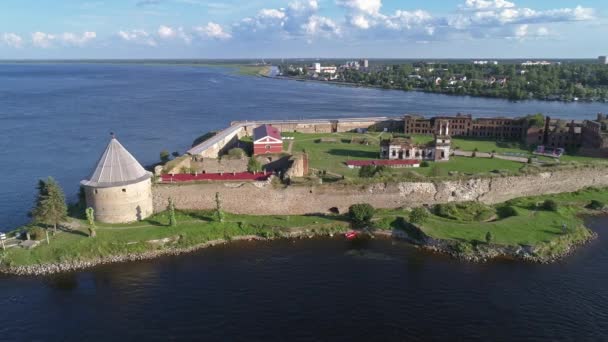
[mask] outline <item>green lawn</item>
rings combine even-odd
[[[176,240],[176,247],[185,248],[204,243],[211,240],[247,235],[270,236],[296,228],[316,229],[323,231],[336,231],[345,230],[347,226],[342,217],[334,216],[259,216],[226,214],[225,222],[221,223],[214,220],[211,212],[195,211],[177,212],[178,227],[168,227],[168,215],[163,212],[141,222],[120,225],[98,224],[97,238],[88,238],[88,232],[85,228],[68,232],[61,232],[51,238],[51,244],[47,245],[44,240],[40,246],[32,250],[27,250],[19,248],[11,248],[4,254],[0,254],[2,263],[16,266],[59,262],[69,260],[84,260],[113,255],[142,252],[162,248],[151,244],[145,241],[169,238]]]
[[[292,153],[306,151],[309,157],[309,166],[314,169],[341,175],[355,181],[362,181],[358,176],[358,169],[348,169],[344,163],[349,159],[360,160],[379,159],[380,143],[381,139],[390,137],[391,133],[370,133],[366,134],[348,133],[326,133],[316,134],[294,133],[284,133],[285,136],[294,136]],[[464,175],[488,175],[502,173],[517,174],[525,165],[521,163],[500,159],[457,157],[452,157],[449,162],[436,163],[430,162],[430,166],[413,169],[407,168],[388,169],[384,173],[384,177],[393,179],[419,177],[444,177]],[[452,147],[472,151],[477,148],[481,152],[515,153],[531,157],[531,153],[516,142],[499,142],[486,140],[455,138],[452,143]],[[608,163],[603,159],[573,156],[563,156],[562,163],[574,162],[583,163]],[[426,143],[432,141],[432,137],[428,135],[413,135],[412,138],[418,143]],[[366,141],[366,144],[350,143],[352,138]],[[284,142],[286,150],[291,141]],[[549,158],[540,158],[546,161],[554,161]]]
[[[512,200],[492,207],[496,210],[501,207],[512,206],[518,215],[504,218],[497,217],[495,221],[485,222],[466,221],[444,218],[431,213],[429,219],[420,226],[424,233],[434,238],[453,240],[471,243],[484,242],[487,232],[491,232],[494,237],[494,243],[504,245],[536,245],[540,243],[548,243],[564,236],[561,225],[566,224],[569,234],[579,234],[583,228],[583,218],[579,215],[592,200],[598,200],[604,203],[608,203],[608,189],[587,189],[576,192],[552,195],[529,197]],[[380,212],[379,219],[385,223],[393,221],[398,217],[408,217],[409,211],[401,211],[392,210]],[[546,199],[553,199],[560,205],[557,212],[545,210],[538,206]]]

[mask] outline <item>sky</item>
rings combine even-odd
[[[422,1],[400,0],[103,0],[0,0],[0,59],[157,58],[501,58],[593,58],[608,54],[608,0],[430,0]]]

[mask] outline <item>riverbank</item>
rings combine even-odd
[[[356,83],[343,81],[327,80],[329,81],[297,77],[285,76],[270,76],[268,75],[264,77],[280,80],[287,80],[303,82],[311,82],[328,84],[342,86],[361,88],[392,90],[397,90],[407,92],[415,92],[462,97],[482,98],[503,100],[511,102],[530,101],[555,102],[566,103],[574,103],[578,102],[583,103],[607,103],[608,99],[599,99],[595,100],[583,99],[566,99],[556,96],[545,98],[531,98],[515,99],[511,98],[507,95],[503,96],[498,95],[494,96],[481,94],[469,93],[460,93],[456,91],[432,90],[414,87],[406,89],[389,86],[385,86],[361,83]]]
[[[366,231],[376,236],[405,240],[427,250],[448,255],[465,261],[482,262],[499,258],[505,258],[530,262],[549,263],[563,258],[594,238],[596,234],[584,226],[584,216],[606,214],[604,205],[608,200],[608,190],[590,188],[572,193],[522,198],[491,206],[458,204],[456,209],[442,209],[436,206],[427,212],[429,216],[421,223],[412,223],[411,209],[378,210]],[[17,275],[42,275],[79,270],[105,264],[144,260],[170,255],[177,255],[235,241],[246,240],[265,241],[277,239],[293,239],[335,235],[347,231],[351,225],[346,216],[337,215],[283,216],[254,216],[226,214],[225,222],[218,222],[213,212],[191,211],[178,211],[177,216],[178,226],[170,227],[168,213],[160,213],[145,221],[126,225],[98,225],[96,238],[89,238],[85,222],[73,219],[71,226],[52,237],[48,246],[43,240],[39,246],[29,250],[17,247],[0,254],[0,272]],[[555,201],[555,208],[545,209],[547,200]],[[443,217],[442,211],[451,213],[449,218]],[[589,207],[593,200],[595,204],[594,210]]]

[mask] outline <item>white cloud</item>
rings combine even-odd
[[[19,48],[23,46],[23,38],[20,36],[14,33],[4,33],[0,38],[0,43],[2,43],[10,47]]]
[[[97,37],[96,32],[87,31],[80,35],[74,33],[66,32],[59,36],[59,39],[64,43],[68,45],[73,45],[80,46],[84,45]]]
[[[308,0],[300,1],[302,0],[297,0],[292,2],[288,6],[288,10],[292,15],[297,14],[307,14],[314,13],[319,10],[319,5],[317,0]]]
[[[47,33],[41,32],[40,33],[39,31],[32,34],[32,44],[37,47],[43,48],[47,48],[51,46],[53,41],[56,39],[56,36]]]
[[[147,32],[143,30],[139,29],[136,29],[128,31],[122,31],[122,30],[117,33],[120,38],[125,41],[132,42],[139,44],[150,46],[157,46],[156,40]]]
[[[225,40],[229,39],[233,36],[224,30],[219,24],[210,22],[205,26],[201,26],[194,29],[198,34],[200,36],[206,38],[211,38],[221,40]]]
[[[382,5],[382,0],[337,0],[336,3],[340,6],[359,12],[370,15],[374,15],[379,13]]]
[[[325,36],[323,37],[340,36],[340,28],[335,22],[328,18],[314,15],[309,18],[309,19],[303,26],[305,33],[310,36]]]
[[[261,11],[260,9],[258,16],[262,18],[283,19],[284,19],[286,15],[283,9],[262,9]]]
[[[186,44],[190,44],[193,38],[187,33],[184,31],[183,27],[179,27],[175,28],[163,25],[161,25],[157,31],[158,36],[162,39],[166,39],[168,40],[178,38],[183,40]]]
[[[515,3],[503,0],[466,0],[464,7],[466,8],[478,10],[496,9],[507,8],[511,8],[515,7]]]

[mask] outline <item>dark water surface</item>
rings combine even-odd
[[[162,149],[184,152],[195,138],[208,131],[225,127],[231,120],[372,116],[397,116],[407,112],[428,115],[466,113],[482,116],[516,116],[540,112],[556,117],[581,119],[594,117],[597,112],[608,112],[608,105],[599,103],[569,103],[531,101],[515,103],[497,99],[459,97],[431,94],[335,86],[323,84],[237,76],[227,69],[196,67],[92,64],[0,64],[0,232],[27,222],[26,212],[31,208],[37,180],[50,175],[56,178],[72,198],[76,195],[79,181],[88,175],[106,144],[111,131],[115,132],[123,144],[144,164],[155,163]]]
[[[376,240],[356,245],[338,238],[297,241],[243,242],[212,248],[187,255],[163,258],[151,261],[104,266],[88,271],[44,278],[21,278],[0,276],[0,339],[10,341],[49,340],[94,341],[141,340],[290,341],[331,340],[354,341],[420,341],[439,340],[484,341],[605,341],[608,337],[608,242],[606,238],[608,218],[592,218],[589,225],[600,234],[599,239],[562,262],[550,265],[503,262],[471,264],[420,251],[409,245],[385,240]]]

